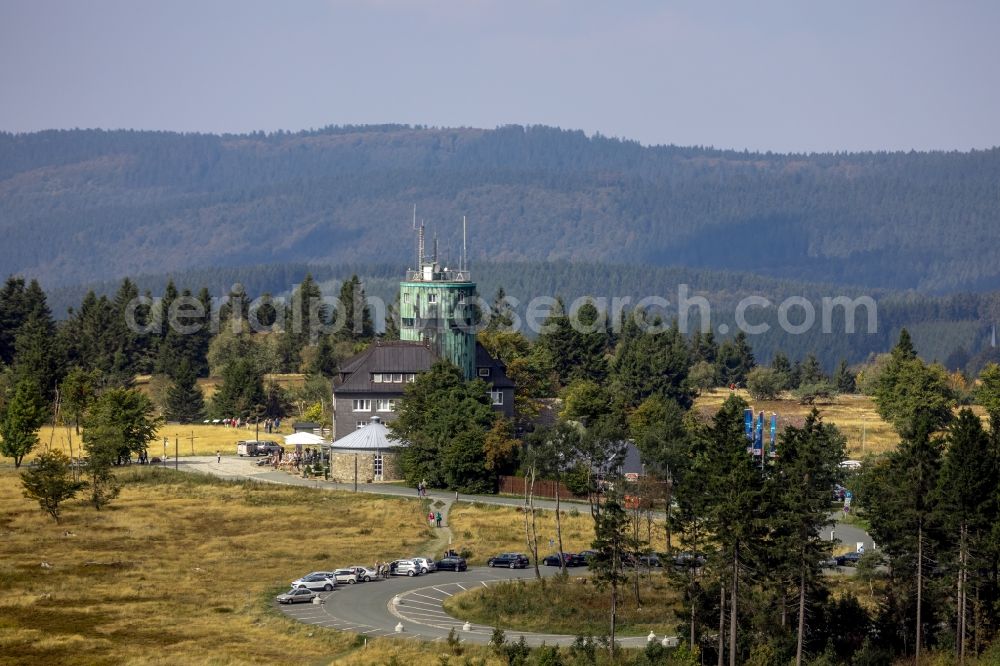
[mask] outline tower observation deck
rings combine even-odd
[[[436,246],[432,258],[424,257],[424,229],[422,225],[419,229],[418,256],[418,268],[407,270],[406,279],[400,283],[400,339],[410,341],[424,341],[430,344],[439,357],[447,359],[461,369],[466,380],[474,379],[476,367],[476,339],[473,329],[474,301],[476,294],[476,287],[467,268],[451,269],[438,265]]]

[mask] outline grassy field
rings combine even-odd
[[[237,440],[254,439],[256,435],[254,427],[234,429],[210,424],[169,425],[159,428],[157,439],[150,444],[149,453],[150,457],[163,455],[163,438],[168,440],[167,454],[172,458],[175,450],[175,443],[180,456],[201,455],[214,455],[216,451],[220,451],[225,455],[235,455]],[[57,427],[54,432],[51,426],[43,426],[39,433],[40,446],[34,453],[40,453],[48,443],[52,442],[52,447],[63,451],[69,455],[71,437],[74,456],[81,455],[82,438],[71,428]],[[281,432],[266,434],[262,426],[259,435],[261,440],[272,440],[282,444],[284,436],[292,433],[290,421],[282,424]]]
[[[588,579],[560,577],[538,581],[511,581],[449,597],[444,604],[445,609],[457,618],[523,631],[545,631],[575,635],[602,635],[608,633],[609,591],[600,590]],[[636,604],[631,582],[621,593],[617,631],[622,635],[645,635],[651,631],[661,635],[674,632],[676,625],[673,609],[677,602],[677,596],[662,573],[640,577],[640,605]]]
[[[125,483],[120,497],[100,513],[77,499],[67,504],[62,523],[57,525],[21,495],[18,476],[9,468],[0,469],[0,589],[0,664],[102,664],[386,663],[394,653],[405,664],[438,664],[438,647],[374,640],[363,650],[353,635],[296,623],[270,608],[269,599],[297,575],[338,564],[367,563],[420,548],[431,536],[422,518],[426,508],[420,501],[327,493],[282,486],[222,482],[206,476],[135,467],[117,473]]]
[[[449,515],[449,523],[454,535],[456,551],[468,548],[472,553],[470,564],[484,564],[490,556],[503,552],[527,552],[524,524],[524,515],[519,508],[489,505],[459,503],[452,506]],[[578,552],[590,548],[593,540],[593,520],[586,505],[564,505],[562,515],[562,534],[564,550],[568,552]],[[540,558],[556,552],[558,548],[555,515],[553,510],[536,510],[536,530],[538,537],[538,552]],[[664,540],[662,523],[654,523],[652,530],[655,548],[662,549]],[[640,532],[645,536],[645,521]],[[548,545],[551,538],[553,545]]]
[[[847,450],[849,458],[861,458],[869,454],[880,454],[894,449],[899,441],[898,435],[877,413],[870,397],[859,395],[839,395],[831,403],[816,406],[825,421],[837,425],[847,439]],[[745,400],[758,412],[763,411],[769,415],[773,412],[778,414],[779,430],[788,424],[801,425],[813,406],[799,404],[797,400],[789,396],[773,401],[753,401],[746,390],[740,389],[735,392]],[[728,389],[713,389],[702,393],[696,400],[694,409],[707,418],[714,413],[731,393]]]

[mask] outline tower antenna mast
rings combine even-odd
[[[467,226],[466,217],[467,216],[463,215],[463,244],[461,268],[463,271],[467,270]]]

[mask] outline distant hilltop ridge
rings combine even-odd
[[[406,264],[413,250],[401,235],[409,229],[412,205],[440,241],[443,263],[456,263],[461,247],[461,215],[469,216],[469,261],[576,261],[681,266],[758,274],[777,278],[939,293],[1000,289],[1000,208],[996,201],[996,183],[1000,181],[1000,152],[783,154],[657,146],[546,127],[503,127],[492,130],[384,125],[239,135],[179,134],[169,132],[74,130],[0,135],[0,262],[2,272],[38,277],[51,286],[202,268],[281,263]]]

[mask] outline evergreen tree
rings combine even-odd
[[[833,378],[833,383],[838,392],[845,394],[854,394],[857,390],[855,374],[849,368],[846,359],[841,361]]]
[[[813,384],[826,383],[828,379],[815,355],[810,352],[807,356],[801,367],[801,371],[800,384]]]
[[[616,401],[627,409],[635,408],[650,396],[657,395],[674,401],[685,410],[692,405],[695,392],[688,379],[690,364],[689,349],[676,324],[659,333],[644,333],[633,320],[624,326],[613,363],[612,385]]]
[[[222,372],[222,383],[213,398],[212,408],[214,413],[222,418],[248,418],[258,413],[267,403],[263,383],[263,374],[251,358],[237,358],[229,363]]]
[[[1000,486],[1000,461],[979,418],[970,409],[962,409],[957,418],[951,425],[945,438],[946,452],[938,482],[942,513],[947,531],[952,536],[946,541],[951,545],[954,576],[957,582],[955,586],[956,626],[959,638],[957,650],[960,661],[964,659],[970,630],[968,625],[969,591],[973,589],[972,599],[980,599],[983,587],[989,585],[987,573],[993,564],[988,540],[992,529],[1000,520],[997,490]]]
[[[332,378],[337,372],[339,362],[336,356],[336,350],[334,341],[331,336],[327,335],[320,336],[315,356],[309,369],[309,373],[319,375],[328,378]]]
[[[63,377],[65,365],[65,356],[62,349],[58,346],[55,334],[55,326],[50,316],[46,316],[47,310],[34,309],[18,331],[15,341],[16,356],[12,368],[14,381],[28,379],[32,381],[41,389],[43,398],[47,403],[52,400],[56,387]]]
[[[73,478],[68,457],[61,451],[53,450],[44,452],[38,456],[35,467],[21,474],[24,497],[37,501],[42,509],[52,516],[58,524],[60,520],[60,505],[65,501],[75,496],[86,484],[77,481]]]
[[[196,375],[189,362],[184,358],[174,375],[173,383],[169,389],[167,395],[165,415],[168,420],[176,421],[182,424],[196,422],[202,419],[204,414],[204,395],[201,389],[197,384]]]
[[[883,462],[866,469],[857,499],[865,509],[870,525],[870,533],[891,560],[890,601],[906,605],[896,613],[899,633],[906,635],[904,644],[913,646],[918,660],[924,641],[926,629],[937,624],[924,613],[934,608],[925,604],[927,563],[935,558],[933,535],[940,520],[937,488],[941,462],[941,440],[932,434],[941,424],[933,414],[918,413],[899,447]],[[904,362],[911,364],[919,359],[911,357]],[[913,624],[903,624],[907,617]]]
[[[515,320],[515,314],[506,294],[503,287],[498,287],[492,303],[489,322],[485,330],[488,331],[509,331],[513,325]]]
[[[752,350],[749,344],[745,332],[739,331],[733,340],[727,340],[720,347],[717,361],[720,377],[726,385],[744,386],[748,374],[756,364]]]
[[[359,277],[355,274],[341,286],[337,308],[338,324],[343,322],[336,334],[339,339],[344,340],[360,341],[371,340],[374,336],[374,327],[370,308],[367,303],[364,289]]]
[[[606,379],[608,372],[607,363],[604,357],[607,341],[606,331],[601,327],[595,332],[584,332],[576,327],[565,311],[565,307],[560,298],[551,309],[536,343],[552,362],[559,384],[565,386],[577,379],[601,382]],[[580,322],[584,327],[597,323],[596,308],[589,304],[580,308]]]
[[[793,388],[791,384],[792,366],[787,356],[780,351],[776,352],[772,361],[771,368],[779,376],[780,380],[781,390],[786,390]]]
[[[747,406],[738,396],[730,396],[713,418],[710,427],[703,433],[705,457],[699,472],[708,474],[709,528],[716,536],[720,547],[718,563],[726,589],[730,595],[729,662],[733,666],[741,660],[737,657],[738,616],[738,603],[741,571],[748,569],[754,560],[754,550],[761,542],[763,522],[760,517],[763,481],[759,466],[746,451],[747,441],[744,433],[743,413]]]
[[[33,450],[38,442],[37,433],[44,421],[46,413],[44,400],[38,385],[31,377],[19,379],[12,395],[7,401],[0,418],[0,454],[13,459],[15,468],[19,468],[25,456]]]
[[[796,664],[802,664],[806,635],[807,595],[820,579],[819,561],[828,554],[829,543],[822,540],[821,531],[829,522],[829,504],[830,490],[841,477],[839,465],[845,454],[845,440],[835,426],[824,424],[814,408],[801,428],[788,426],[782,434],[780,447],[781,455],[777,460],[775,472],[768,480],[766,494],[773,498],[775,504],[768,522],[772,532],[773,558],[784,561],[788,570],[794,575],[798,589],[798,610]]]
[[[12,363],[15,352],[14,344],[17,333],[22,324],[27,320],[29,313],[25,295],[25,282],[23,278],[10,276],[5,282],[0,292],[0,363],[7,365]]]

